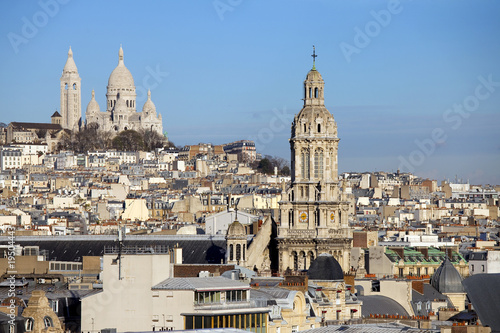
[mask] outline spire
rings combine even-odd
[[[312,70],[316,70],[315,65],[315,59],[317,56],[315,52],[315,47],[313,44],[313,54],[311,55],[313,58],[313,65]]]
[[[93,88],[91,95],[93,100],[95,100],[95,92]]]
[[[75,63],[73,57],[73,53],[71,48],[70,46],[68,53],[68,57],[65,65],[63,71],[63,73],[77,73],[78,71]]]
[[[120,44],[119,55],[119,63],[117,64],[121,65],[119,64],[123,65],[124,64],[123,59],[124,58],[123,54],[123,50],[121,45]]]

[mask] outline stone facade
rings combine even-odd
[[[337,126],[333,116],[326,108],[324,104],[324,82],[320,74],[314,67],[308,74],[304,83],[304,105],[301,111],[295,116],[292,126],[290,143],[291,149],[292,183],[280,205],[280,225],[278,229],[278,238],[280,254],[279,263],[280,273],[288,268],[295,270],[308,269],[312,261],[321,253],[331,253],[339,263],[344,271],[349,271],[349,260],[352,238],[352,232],[348,224],[348,214],[349,204],[341,194],[338,177],[338,163],[337,159],[339,139],[337,135]]]
[[[95,93],[93,90],[91,99],[87,106],[85,115],[86,119],[86,124],[96,123],[100,130],[109,131],[115,134],[124,130],[152,130],[161,135],[163,131],[162,118],[161,114],[157,114],[155,106],[151,99],[151,94],[148,90],[148,98],[143,107],[141,112],[137,112],[136,105],[136,89],[132,75],[125,65],[124,60],[123,50],[120,46],[118,64],[109,77],[106,96],[107,100],[106,111],[102,112],[95,98]],[[70,47],[67,60],[61,79],[61,124],[64,129],[77,130],[82,126],[81,96],[80,87],[81,81],[73,58],[73,54]]]

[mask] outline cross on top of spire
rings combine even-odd
[[[313,54],[311,55],[313,58],[313,65],[312,70],[316,70],[315,65],[315,59],[317,56],[315,52],[315,47],[313,44]]]

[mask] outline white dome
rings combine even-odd
[[[98,103],[95,99],[95,93],[93,89],[92,91],[92,97],[90,102],[88,103],[86,111],[87,114],[95,113],[99,113],[100,112],[100,108]]]
[[[142,109],[142,112],[145,114],[156,114],[156,108],[154,104],[151,99],[151,93],[149,89],[148,91],[148,98],[144,105]]]
[[[135,89],[133,77],[129,70],[128,70],[124,64],[123,57],[123,51],[120,46],[119,55],[119,61],[118,65],[112,72],[109,78],[108,83],[108,87],[111,87],[120,89],[124,88],[125,89]]]

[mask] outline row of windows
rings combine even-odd
[[[313,91],[312,87],[310,87],[307,89],[306,87],[304,92],[305,98],[317,98],[321,97],[322,93],[322,89],[321,91],[318,87],[315,87]]]
[[[194,297],[194,302],[197,304],[202,304],[221,303],[221,291],[201,291],[199,292],[195,292]],[[247,290],[230,290],[225,292],[226,302],[239,302],[247,300]]]
[[[321,178],[323,174],[324,162],[324,155],[323,150],[319,149],[314,152],[314,178]],[[301,172],[302,178],[310,178],[310,156],[309,152],[301,152]]]
[[[267,313],[255,313],[251,314],[222,315],[206,316],[185,316],[185,330],[189,329],[230,328],[235,328],[257,333],[266,333],[267,321]]]
[[[318,123],[317,126],[316,131],[317,129],[317,133],[321,133],[321,124]],[[309,132],[307,130],[307,125],[308,124],[304,123],[303,128],[304,133],[305,133]]]
[[[229,260],[237,260],[235,261],[245,260],[245,246],[240,244],[236,244],[236,256],[234,256],[234,245],[230,243],[230,247]]]

